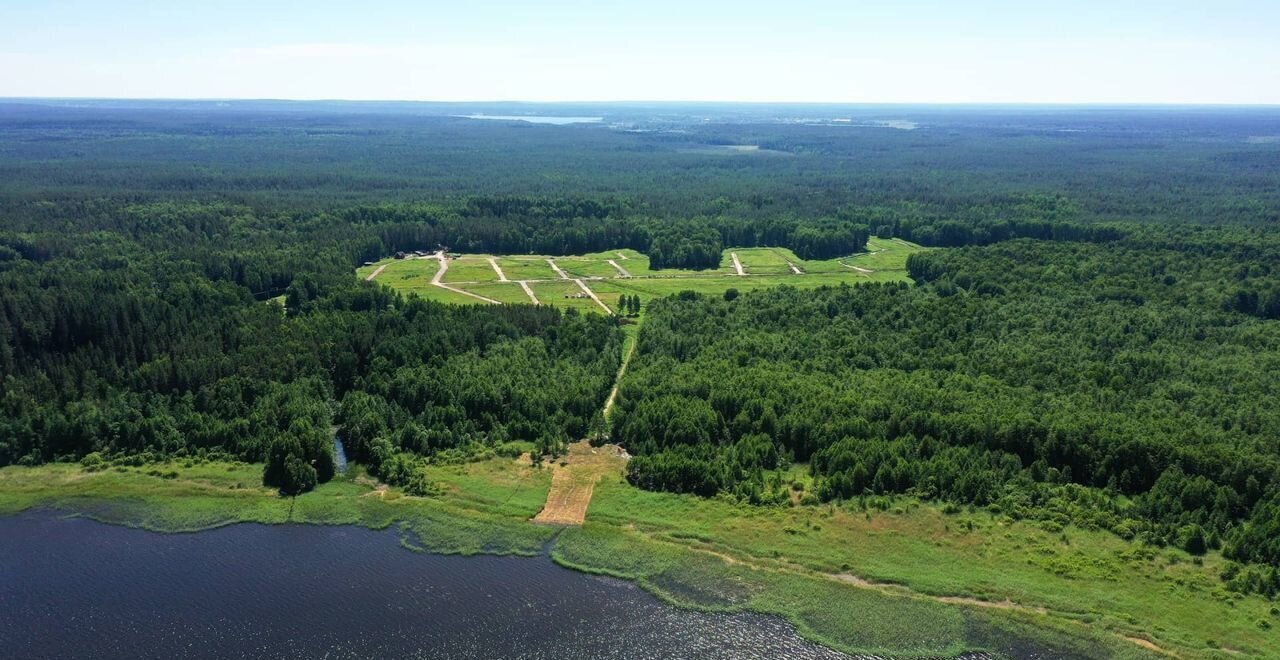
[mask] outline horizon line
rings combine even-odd
[[[669,105],[812,106],[919,106],[942,107],[1146,107],[1280,108],[1280,103],[1203,102],[1169,101],[820,101],[790,100],[786,101],[734,100],[627,99],[607,100],[545,100],[489,99],[448,100],[436,99],[358,99],[334,97],[302,98],[267,97],[140,96],[136,97],[80,96],[12,96],[0,95],[0,101],[75,101],[198,102],[217,103],[240,102],[385,104],[391,103],[452,105],[475,104],[541,105],[615,105],[619,106],[652,104]]]

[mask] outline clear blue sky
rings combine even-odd
[[[465,100],[694,100],[727,101],[1136,103],[1280,103],[1280,0],[1077,0],[1073,1],[853,0],[635,0],[621,4],[603,0],[383,1],[0,0],[0,96]]]

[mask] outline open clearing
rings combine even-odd
[[[609,313],[616,310],[619,295],[638,295],[642,301],[690,290],[716,296],[731,288],[746,291],[782,285],[804,288],[873,282],[908,281],[905,264],[908,256],[924,248],[904,241],[871,238],[866,252],[830,260],[803,260],[786,248],[726,248],[718,268],[699,271],[680,269],[650,270],[648,256],[628,249],[573,256],[469,254],[441,259],[441,254],[397,260],[388,259],[357,269],[357,276],[433,300],[452,303],[529,304],[534,302],[596,313]]]
[[[554,464],[551,484],[544,507],[533,519],[537,523],[567,525],[580,525],[584,522],[596,483],[604,476],[610,474],[620,475],[626,462],[615,445],[606,445],[596,448],[591,447],[586,441],[571,444],[563,465],[559,463]]]

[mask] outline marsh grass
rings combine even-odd
[[[1265,599],[1225,593],[1216,575],[1224,561],[1212,553],[1198,564],[1176,551],[1140,546],[1105,533],[1067,528],[1067,536],[977,510],[944,513],[941,507],[902,498],[864,508],[859,504],[767,508],[635,489],[615,474],[598,483],[584,527],[562,529],[528,523],[546,500],[551,473],[508,457],[429,469],[442,494],[431,498],[409,497],[376,484],[356,465],[345,475],[297,498],[285,498],[259,486],[262,466],[243,463],[165,463],[91,471],[71,464],[0,468],[0,512],[13,514],[37,506],[163,532],[188,532],[240,522],[346,524],[375,528],[397,527],[402,545],[411,550],[459,554],[548,554],[562,566],[631,580],[674,605],[712,611],[750,611],[784,616],[809,638],[846,651],[911,656],[945,656],[972,649],[999,649],[1002,640],[1027,637],[1058,651],[1088,657],[1156,657],[1123,637],[1146,638],[1184,657],[1227,657],[1228,651],[1263,656],[1278,646],[1276,628],[1262,628],[1255,622],[1274,618]],[[944,601],[944,597],[1015,603],[1024,608],[1011,610]],[[859,586],[834,579],[842,574],[895,586]]]

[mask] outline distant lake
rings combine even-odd
[[[461,557],[414,553],[399,546],[396,532],[341,526],[243,524],[195,534],[160,534],[45,513],[0,518],[0,653],[11,658],[531,658],[763,658],[834,659],[848,657],[805,641],[782,619],[750,614],[708,614],[674,609],[628,582],[583,574],[556,566],[546,557]]]
[[[604,117],[568,116],[522,115],[496,115],[472,114],[470,115],[455,115],[456,117],[474,119],[513,121],[520,121],[539,124],[565,125],[579,123],[600,123]]]

